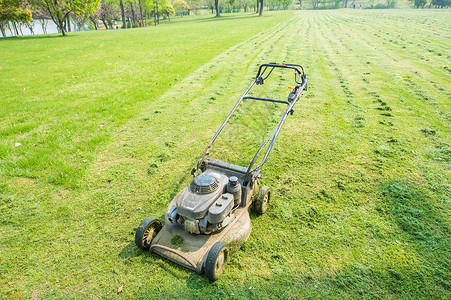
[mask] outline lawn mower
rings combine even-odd
[[[292,115],[294,111],[294,106],[307,87],[306,75],[302,66],[294,64],[269,63],[260,65],[256,76],[237,102],[208,145],[203,155],[191,172],[193,179],[191,183],[176,195],[170,203],[166,212],[164,226],[159,219],[152,217],[146,218],[139,226],[135,235],[135,243],[139,248],[153,252],[180,265],[193,270],[199,274],[204,274],[210,281],[216,281],[221,273],[231,253],[239,249],[249,236],[251,231],[251,227],[249,211],[251,209],[257,214],[263,214],[267,209],[271,194],[270,188],[265,186],[259,187],[263,166],[269,158],[278,135],[288,115]],[[245,167],[214,159],[209,157],[209,150],[242,101],[264,101],[287,105],[280,120],[264,141],[253,158],[249,166]],[[275,69],[282,69],[294,71],[294,79],[295,83],[292,87],[287,100],[281,100],[251,96],[248,94],[254,85],[263,85]]]

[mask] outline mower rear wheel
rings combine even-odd
[[[220,241],[215,243],[208,253],[207,258],[205,264],[205,274],[207,278],[211,281],[216,281],[222,272],[223,268],[226,263],[228,259],[229,253],[229,248],[227,244]]]
[[[265,213],[267,209],[270,200],[271,192],[270,188],[266,186],[263,186],[260,190],[255,200],[254,205],[254,211],[258,214],[260,215]]]
[[[162,229],[162,225],[161,221],[157,218],[149,217],[142,221],[137,230],[135,236],[135,243],[140,249],[147,250],[150,248],[151,243],[153,239],[158,233]]]

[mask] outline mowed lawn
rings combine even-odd
[[[110,298],[115,297],[156,299],[243,298],[451,298],[451,170],[451,13],[447,10],[339,10],[265,13],[262,18],[251,14],[226,15],[220,18],[201,17],[172,20],[157,27],[139,29],[74,33],[64,38],[57,36],[0,39],[0,298]],[[263,184],[272,187],[272,200],[265,216],[251,215],[253,231],[241,250],[233,254],[220,279],[214,283],[154,254],[140,251],[134,244],[134,229],[148,216],[162,217],[171,198],[190,181],[189,173],[224,118],[255,75],[259,64],[273,61],[303,64],[310,86],[281,131],[273,154],[263,170]],[[253,113],[239,112],[245,121],[234,120],[231,133],[212,155],[243,165],[256,144],[242,128],[255,132],[268,130],[272,111],[245,106]],[[275,88],[264,91],[288,93],[283,87],[291,82],[277,75]]]

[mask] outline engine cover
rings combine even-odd
[[[184,189],[178,196],[176,203],[178,213],[186,219],[194,220],[201,219],[207,214],[209,209],[212,205],[224,192],[224,188],[228,182],[228,179],[226,175],[209,170],[208,170],[198,176],[196,176],[189,186]]]

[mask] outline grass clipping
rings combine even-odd
[[[171,243],[176,247],[181,247],[183,244],[184,243],[184,239],[181,235],[177,234],[175,235],[171,238]]]

